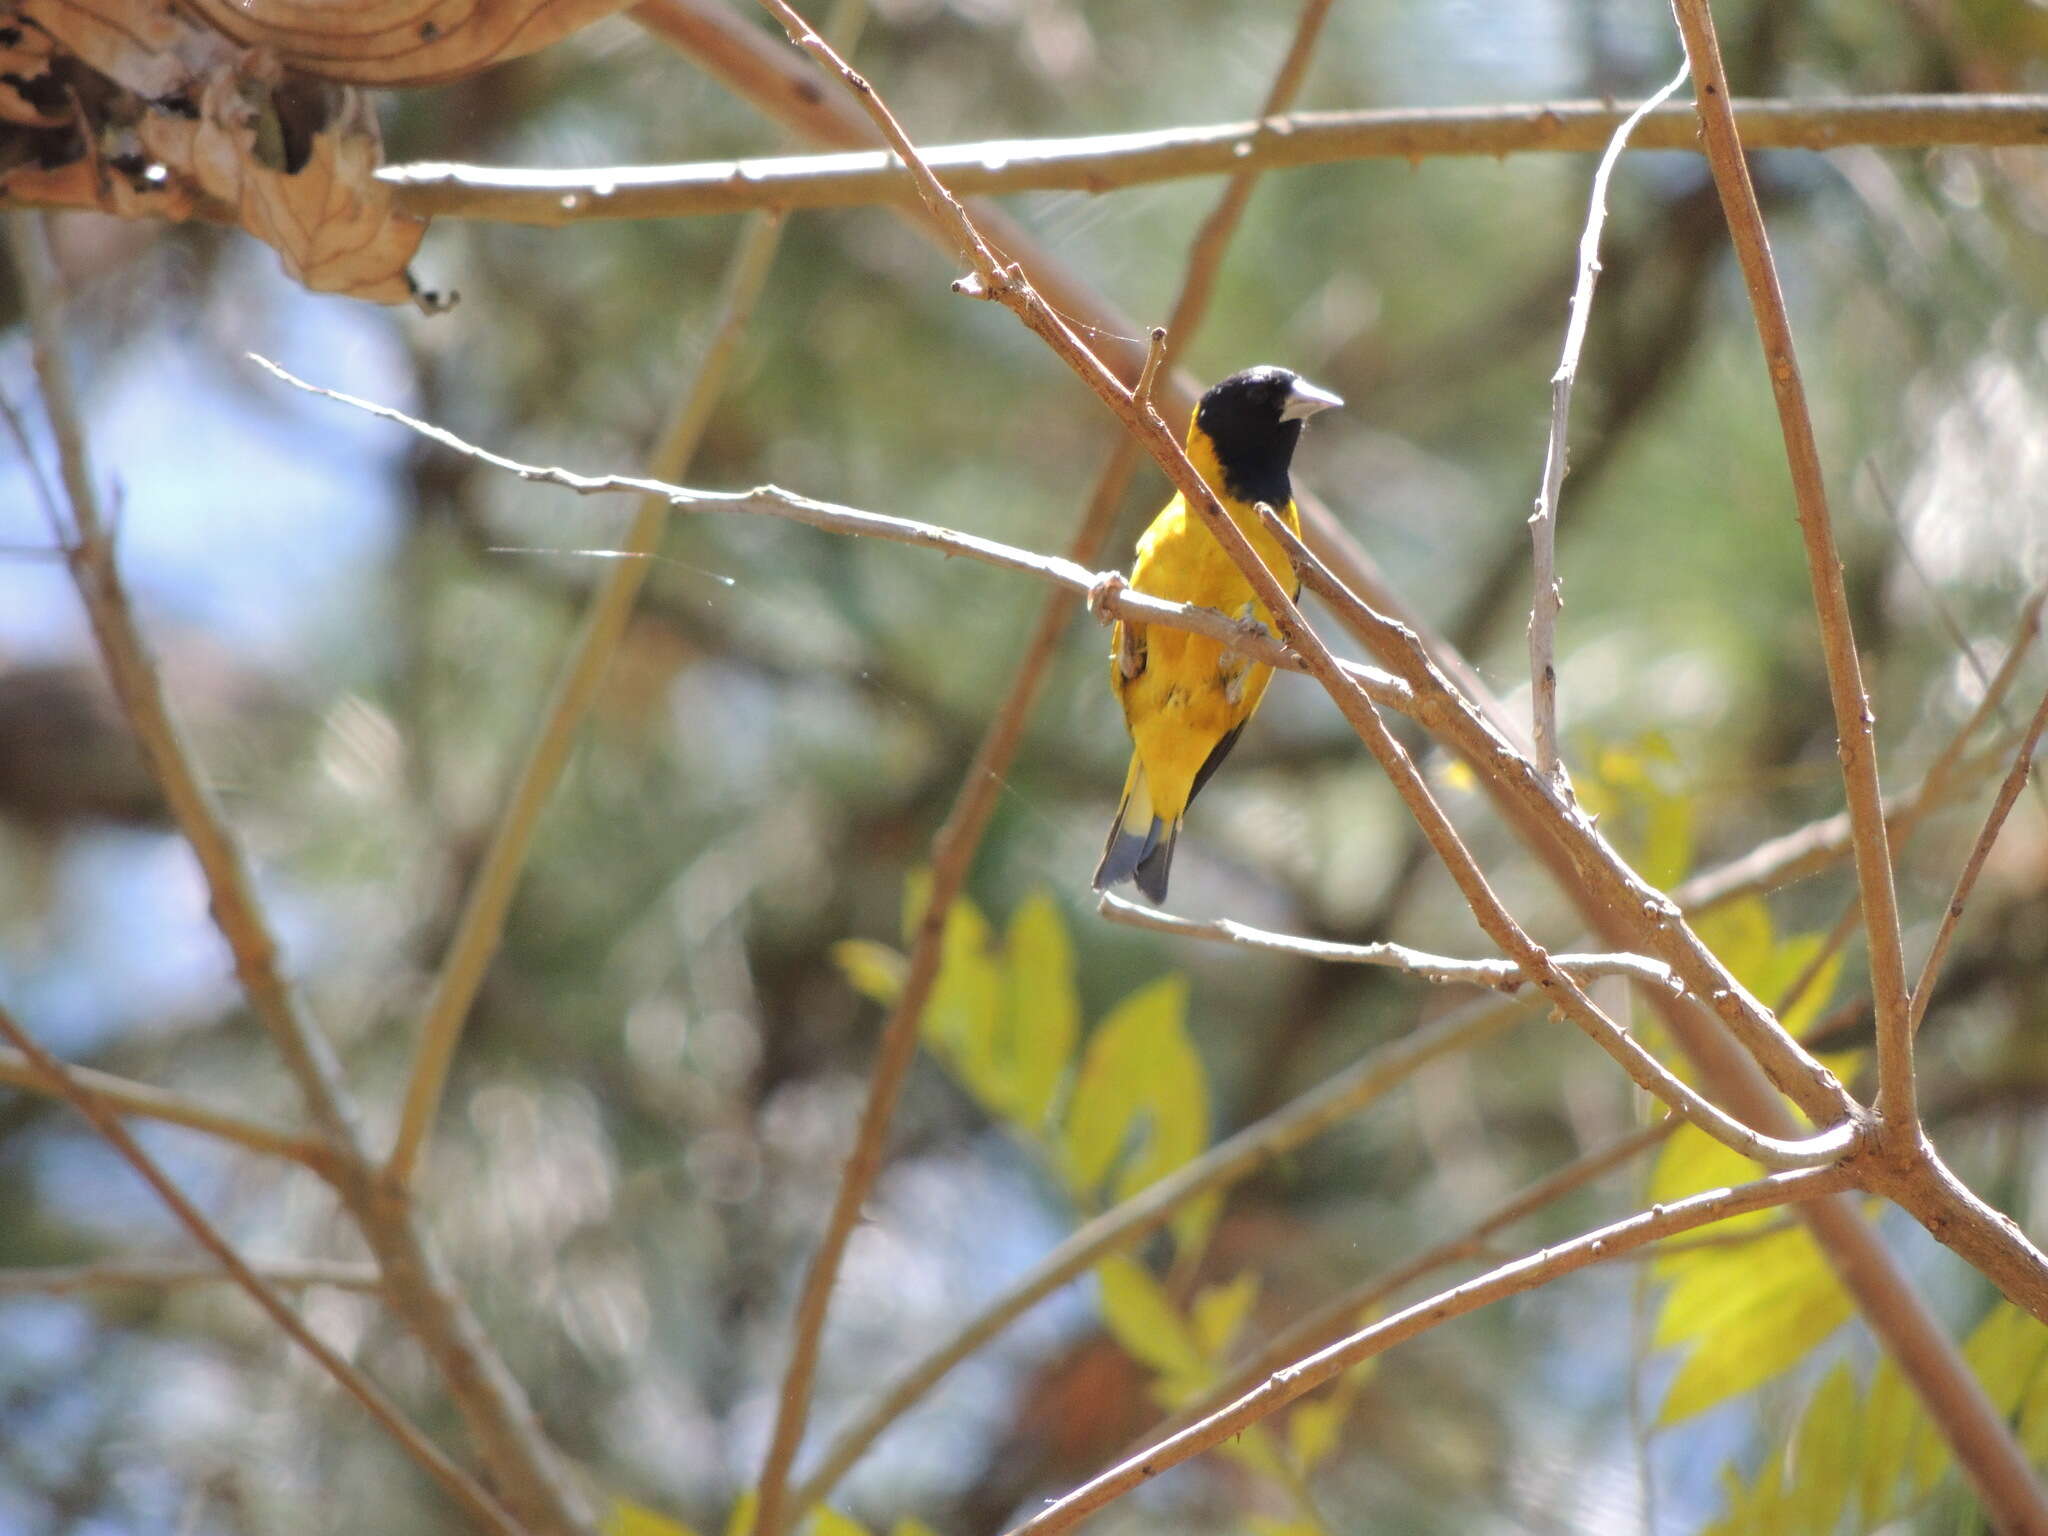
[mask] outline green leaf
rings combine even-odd
[[[819,1506],[809,1521],[807,1536],[871,1536],[866,1527],[853,1518],[827,1506]]]
[[[1121,1162],[1113,1197],[1124,1200],[1195,1156],[1207,1142],[1208,1096],[1206,1074],[1184,1028],[1187,987],[1184,978],[1168,975],[1130,995],[1112,1011],[1089,1039],[1061,1134],[1061,1160],[1070,1186],[1083,1197],[1097,1194]],[[1184,1209],[1174,1226],[1184,1249],[1195,1226]]]
[[[1110,1333],[1132,1357],[1164,1376],[1205,1381],[1211,1372],[1191,1332],[1164,1289],[1148,1270],[1127,1256],[1113,1255],[1096,1266],[1104,1322]]]
[[[1810,1236],[1799,1226],[1728,1247],[1696,1249],[1659,1261],[1659,1269],[1674,1280],[1661,1308],[1654,1343],[1660,1349],[1688,1342],[1692,1348],[1671,1383],[1657,1423],[1675,1424],[1778,1376],[1808,1354],[1852,1313],[1852,1304]]]
[[[723,1536],[751,1536],[755,1523],[758,1500],[758,1493],[750,1488],[739,1497],[729,1515]]]
[[[602,1526],[604,1536],[696,1536],[691,1527],[629,1499],[618,1497],[613,1499]]]
[[[892,1006],[900,996],[907,967],[906,957],[896,950],[875,941],[862,939],[846,939],[831,945],[830,956],[857,992],[884,1006]]]
[[[1076,1048],[1081,1024],[1072,947],[1056,902],[1042,889],[1029,896],[1011,916],[1006,943],[1007,1016],[1003,1043],[1010,1117],[1022,1127],[1034,1132],[1046,1122]]]
[[[1227,1283],[1208,1287],[1196,1293],[1190,1307],[1190,1324],[1198,1349],[1205,1359],[1219,1361],[1236,1336],[1259,1293],[1261,1277],[1254,1271],[1246,1270]]]

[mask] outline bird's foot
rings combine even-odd
[[[1116,615],[1108,605],[1123,592],[1129,589],[1129,582],[1120,572],[1112,570],[1101,574],[1088,590],[1086,601],[1087,609],[1100,623],[1107,625],[1116,622]]]

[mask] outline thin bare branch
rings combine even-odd
[[[1580,240],[1577,273],[1560,363],[1551,380],[1551,418],[1539,493],[1529,523],[1532,538],[1534,590],[1528,633],[1532,686],[1532,734],[1537,768],[1562,788],[1568,787],[1557,740],[1556,620],[1563,605],[1561,581],[1556,572],[1555,545],[1558,503],[1567,464],[1570,407],[1600,268],[1600,240],[1607,214],[1607,191],[1614,170],[1635,128],[1683,85],[1689,68],[1682,62],[1675,77],[1622,121],[1604,151],[1593,178],[1588,214]]]
[[[2009,771],[1964,864],[1943,914],[1911,995],[1909,1025],[1916,1032],[1923,1019],[1961,917],[1981,870],[2012,808],[2028,780],[2044,731],[2048,729],[2048,694],[2044,696],[2032,718]]]
[[[1069,558],[1043,555],[947,528],[811,499],[770,485],[732,492],[693,489],[635,476],[579,474],[560,467],[526,464],[472,444],[451,432],[383,405],[307,382],[272,361],[250,353],[251,360],[288,385],[400,425],[451,450],[533,482],[556,485],[582,495],[631,493],[656,495],[680,510],[768,515],[843,535],[879,538],[969,559],[1043,580],[1076,597],[1090,600],[1102,613],[1185,630],[1211,638],[1259,662],[1292,671],[1306,671],[1306,663],[1262,629],[1214,610],[1160,600],[1118,584],[1115,572],[1097,573]],[[1402,712],[1413,705],[1409,686],[1375,668],[1347,661],[1340,665],[1375,701]]]
[[[1232,1186],[1386,1095],[1428,1064],[1480,1046],[1504,1033],[1524,1012],[1523,1003],[1487,997],[1391,1041],[1078,1229],[945,1341],[883,1391],[872,1406],[838,1434],[792,1502],[801,1509],[823,1500],[873,1441],[955,1367],[1042,1300],[1085,1273],[1102,1257],[1128,1248],[1163,1225],[1193,1198]]]
[[[1780,420],[1824,652],[1853,837],[1854,859],[1870,959],[1878,1038],[1878,1115],[1909,1146],[1918,1136],[1911,1031],[1897,899],[1877,763],[1875,719],[1863,684],[1840,559],[1832,529],[1822,468],[1781,289],[1749,172],[1707,0],[1676,0],[1676,11],[1696,83],[1696,100],[1708,156],[1754,311]]]
[[[327,1178],[335,1162],[331,1150],[324,1143],[216,1110],[177,1093],[88,1068],[73,1067],[73,1075],[103,1101],[112,1105],[122,1114],[140,1116],[202,1132],[259,1153],[298,1162]],[[29,1059],[14,1051],[0,1049],[0,1083],[59,1098],[58,1085],[43,1076]]]
[[[365,1375],[313,1333],[272,1285],[245,1260],[124,1127],[115,1106],[99,1098],[64,1063],[42,1047],[4,1008],[0,1008],[0,1033],[46,1080],[59,1085],[62,1095],[155,1192],[187,1232],[299,1347],[309,1354],[466,1513],[479,1527],[508,1536],[521,1536],[520,1527],[485,1489],[434,1445]]]
[[[1453,1319],[1646,1244],[1740,1214],[1808,1200],[1846,1188],[1852,1182],[1846,1168],[1818,1168],[1771,1175],[1748,1184],[1713,1191],[1657,1207],[1523,1257],[1409,1307],[1275,1373],[1230,1406],[1102,1474],[1014,1528],[1008,1536],[1053,1536],[1161,1473],[1239,1433],[1355,1365]]]
[[[1529,979],[1518,965],[1508,961],[1462,959],[1425,953],[1396,943],[1348,944],[1265,930],[1228,919],[1194,920],[1138,904],[1107,891],[1098,895],[1097,912],[1112,921],[1176,936],[1222,942],[1328,962],[1375,966],[1399,971],[1439,984],[1477,986],[1512,994],[1527,985]],[[1553,954],[1550,959],[1559,971],[1583,985],[1604,977],[1622,976],[1684,995],[1684,987],[1663,962],[1628,954]]]
[[[199,1265],[187,1262],[123,1260],[64,1266],[0,1269],[0,1295],[71,1295],[106,1289],[148,1289],[168,1292],[239,1281],[219,1265]],[[246,1261],[248,1269],[277,1292],[326,1288],[378,1294],[383,1285],[374,1265],[331,1262],[290,1263]]]
[[[629,620],[668,514],[668,497],[646,489],[620,547],[628,557],[610,562],[570,645],[474,880],[420,1022],[400,1125],[384,1174],[397,1187],[409,1183],[440,1104],[455,1050],[484,974],[502,939],[504,922],[541,818]],[[772,213],[751,220],[731,254],[707,342],[687,383],[678,393],[648,466],[650,477],[667,482],[685,474],[725,383],[780,242],[782,219]]]
[[[932,147],[922,157],[958,196],[980,196],[1051,190],[1108,191],[1183,178],[1384,158],[1412,161],[1444,156],[1500,156],[1528,152],[1596,152],[1609,142],[1626,110],[1591,101],[1474,108],[1305,112],[1257,120],[1070,139],[1007,140]],[[397,206],[416,215],[558,225],[597,219],[644,219],[782,209],[901,204],[918,196],[910,179],[886,151],[853,152],[698,163],[563,170],[420,163],[383,168],[378,175],[401,188]],[[1942,145],[2039,145],[2048,139],[2048,100],[2038,96],[1905,95],[1818,102],[1745,100],[1736,105],[1743,140],[1754,148],[1825,150],[1853,145],[1914,149]],[[634,13],[643,25],[673,36],[665,18],[682,14],[687,29],[676,39],[695,53],[724,48],[728,67],[753,65],[729,57],[730,38],[684,6],[642,5]],[[791,77],[776,78],[774,97],[819,142],[850,143],[845,119],[820,111]],[[1632,137],[1640,149],[1698,151],[1696,120],[1684,107],[1651,114]]]

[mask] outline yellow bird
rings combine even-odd
[[[1135,744],[1120,808],[1092,884],[1099,891],[1129,879],[1154,901],[1164,901],[1174,846],[1188,805],[1226,757],[1261,700],[1272,673],[1211,639],[1163,626],[1156,630],[1120,621],[1115,627],[1110,676]],[[1262,366],[1234,374],[1207,391],[1194,412],[1185,444],[1188,458],[1265,564],[1293,595],[1300,580],[1252,508],[1264,501],[1299,531],[1288,471],[1305,419],[1343,400],[1282,367]],[[1139,540],[1130,585],[1141,592],[1271,624],[1270,613],[1213,535],[1176,494]]]

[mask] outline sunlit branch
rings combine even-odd
[[[252,354],[252,359],[284,383],[400,425],[455,452],[531,481],[555,485],[582,495],[631,493],[657,495],[678,510],[766,515],[839,534],[882,539],[967,558],[1046,581],[1091,602],[1101,613],[1199,633],[1256,660],[1286,670],[1305,671],[1305,662],[1259,627],[1212,610],[1150,597],[1066,558],[1044,555],[944,527],[814,500],[770,485],[732,492],[691,489],[637,476],[579,474],[560,467],[526,464],[471,444],[451,432],[388,407],[302,380],[277,364]],[[1343,662],[1344,669],[1375,701],[1402,712],[1413,706],[1411,689],[1385,672],[1356,662]]]
[[[1477,986],[1511,994],[1528,985],[1528,977],[1516,963],[1503,960],[1469,960],[1431,954],[1394,943],[1347,944],[1269,931],[1227,919],[1199,921],[1146,907],[1106,891],[1098,896],[1098,911],[1109,920],[1170,935],[1216,941],[1333,963],[1366,965],[1396,970],[1434,983]],[[1549,960],[1560,972],[1582,985],[1604,977],[1625,977],[1685,995],[1685,988],[1664,962],[1626,954],[1552,954]]]
[[[1528,632],[1532,693],[1532,735],[1536,765],[1543,774],[1562,785],[1567,783],[1557,741],[1556,623],[1563,604],[1561,580],[1556,573],[1555,546],[1559,498],[1567,466],[1570,408],[1600,269],[1600,240],[1607,214],[1607,190],[1616,165],[1633,131],[1683,84],[1688,69],[1683,62],[1674,78],[1621,122],[1602,155],[1593,178],[1588,214],[1579,245],[1577,274],[1560,362],[1551,380],[1551,416],[1539,493],[1529,523],[1532,539],[1534,590]]]
[[[1296,113],[1250,121],[1068,139],[1005,140],[931,147],[920,154],[956,196],[975,196],[1056,190],[1102,192],[1183,178],[1366,160],[1598,151],[1607,144],[1629,109],[1592,102],[1560,102],[1478,108]],[[899,158],[879,150],[684,164],[560,170],[423,163],[384,167],[378,176],[400,188],[398,207],[414,215],[557,225],[600,219],[640,219],[905,202],[919,195]],[[1744,101],[1736,104],[1743,140],[1752,148],[1823,150],[1855,144],[1903,149],[1951,145],[2040,145],[2048,142],[2048,97],[1906,94],[1824,102]],[[1696,119],[1690,110],[1678,106],[1652,112],[1632,137],[1637,148],[1698,152]]]

